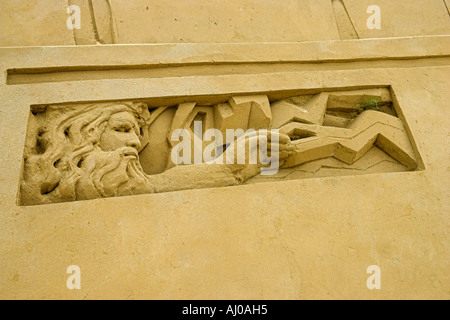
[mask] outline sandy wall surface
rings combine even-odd
[[[448,170],[449,140],[448,81],[450,73],[448,52],[450,47],[448,36],[387,39],[318,42],[314,43],[252,44],[240,46],[205,44],[140,45],[63,48],[1,48],[1,151],[0,231],[0,297],[9,299],[22,298],[92,299],[101,298],[189,299],[284,299],[341,298],[382,299],[449,298],[449,219]],[[369,88],[381,86],[392,88],[424,167],[414,172],[382,173],[354,176],[319,178],[176,192],[33,206],[18,206],[17,198],[30,105],[74,102],[149,99],[156,103],[188,97],[206,97],[263,93],[275,97],[286,92],[310,93],[325,89],[336,90]],[[66,269],[70,265],[79,265],[82,273],[82,290],[68,290]],[[382,273],[382,290],[368,290],[366,268],[371,265],[379,265]],[[165,59],[180,71],[178,75],[170,66],[154,74],[154,64]],[[143,74],[128,74],[135,71],[125,66],[141,66]],[[234,69],[222,68],[220,62],[232,65]],[[120,1],[110,1],[116,9]],[[105,68],[113,73],[101,73]]]
[[[119,44],[158,43],[209,43],[284,42],[336,40],[435,35],[450,34],[450,23],[448,5],[445,0],[380,0],[376,1],[381,13],[381,29],[370,30],[367,26],[367,21],[371,14],[366,11],[373,1],[365,0],[265,0],[193,0],[94,0],[0,0],[0,46],[33,46],[56,45]],[[69,15],[66,11],[69,4],[79,6],[81,10],[81,29],[70,30],[65,26]]]

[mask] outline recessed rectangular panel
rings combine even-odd
[[[342,88],[338,91],[321,89],[314,94],[278,95],[259,93],[242,96],[199,98],[183,97],[183,103],[172,103],[168,100],[166,105],[155,106],[154,99],[146,100],[39,105],[31,105],[24,155],[24,161],[19,198],[22,205],[28,205],[181,190],[308,178],[388,172],[414,171],[420,168],[420,158],[392,91],[390,87],[376,87],[369,89],[353,90]]]

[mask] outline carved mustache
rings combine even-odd
[[[124,147],[116,150],[121,156],[130,157],[134,157],[137,159],[139,156],[137,149],[130,147]]]

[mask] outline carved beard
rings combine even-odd
[[[150,184],[139,162],[139,158],[136,149],[125,147],[114,151],[106,152],[99,150],[94,151],[85,158],[81,164],[82,176],[78,182],[76,191],[78,200],[83,199],[92,199],[100,197],[109,197],[147,193],[151,192]]]

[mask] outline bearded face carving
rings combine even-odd
[[[144,104],[130,103],[92,105],[83,107],[77,106],[64,108],[64,111],[50,107],[36,116],[41,122],[35,140],[27,141],[24,163],[24,177],[21,187],[21,201],[27,204],[36,204],[89,199],[152,192],[150,184],[140,165],[138,153],[146,142],[145,129],[149,116],[148,107]]]

